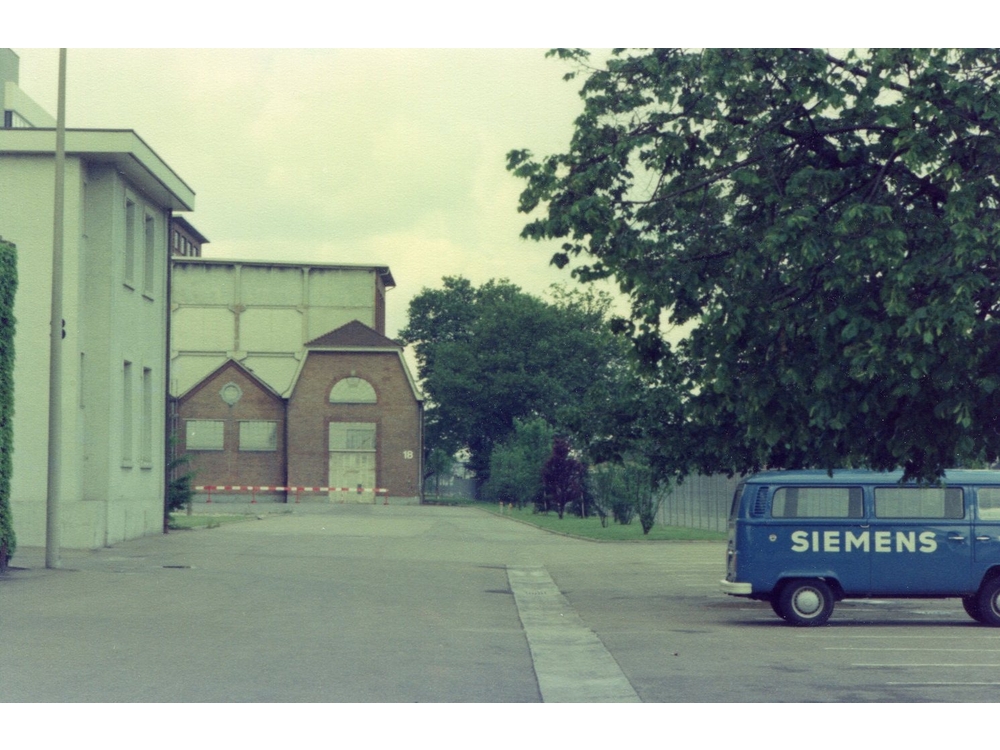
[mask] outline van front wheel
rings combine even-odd
[[[824,581],[817,579],[801,579],[787,582],[782,588],[778,600],[778,608],[783,619],[795,626],[819,626],[825,624],[831,615],[834,607],[834,597],[831,589]]]
[[[996,577],[983,583],[980,589],[978,597],[979,621],[995,627],[1000,627],[1000,577]]]
[[[978,595],[968,596],[962,597],[962,603],[965,610],[970,617],[978,622],[983,622],[983,620],[980,609]]]

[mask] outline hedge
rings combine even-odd
[[[14,390],[13,378],[15,321],[14,314],[14,301],[17,285],[17,263],[16,248],[11,244],[0,239],[0,574],[5,571],[9,559],[17,549],[10,503],[10,491],[12,471]]]

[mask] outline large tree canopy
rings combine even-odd
[[[816,49],[666,50],[614,53],[603,67],[590,69],[580,94],[585,102],[567,153],[537,158],[524,149],[508,154],[508,168],[527,181],[519,209],[539,214],[523,229],[525,238],[566,240],[553,262],[561,266],[579,255],[575,273],[582,281],[613,276],[632,301],[631,320],[621,322],[660,381],[662,459],[675,470],[738,471],[769,467],[903,466],[908,475],[932,480],[950,465],[996,459],[1000,451],[1000,268],[997,176],[1000,172],[1000,50],[871,50],[838,54]],[[691,334],[672,346],[661,333],[668,324],[693,326]],[[558,53],[587,71],[588,55],[578,51]]]
[[[470,464],[482,481],[488,477],[490,452],[514,432],[516,420],[538,418],[574,437],[574,444],[600,459],[615,456],[634,436],[619,424],[633,425],[636,405],[642,401],[641,385],[621,340],[611,333],[606,320],[609,302],[606,296],[555,291],[550,302],[529,294],[507,281],[490,281],[477,288],[462,277],[445,277],[441,289],[425,289],[410,301],[408,325],[400,333],[401,340],[414,346],[420,379],[429,399],[427,414],[427,446],[452,453],[463,447],[471,450]]]

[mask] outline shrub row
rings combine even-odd
[[[17,549],[10,504],[10,492],[12,469],[14,390],[13,376],[15,319],[14,314],[14,301],[17,285],[17,259],[15,246],[0,239],[0,574],[5,570],[9,559]]]

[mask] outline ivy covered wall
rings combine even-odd
[[[15,246],[0,239],[0,574],[5,570],[9,559],[17,548],[10,505],[10,492],[12,469],[14,385],[13,381],[15,320],[14,315],[14,301],[17,284],[17,259]]]

